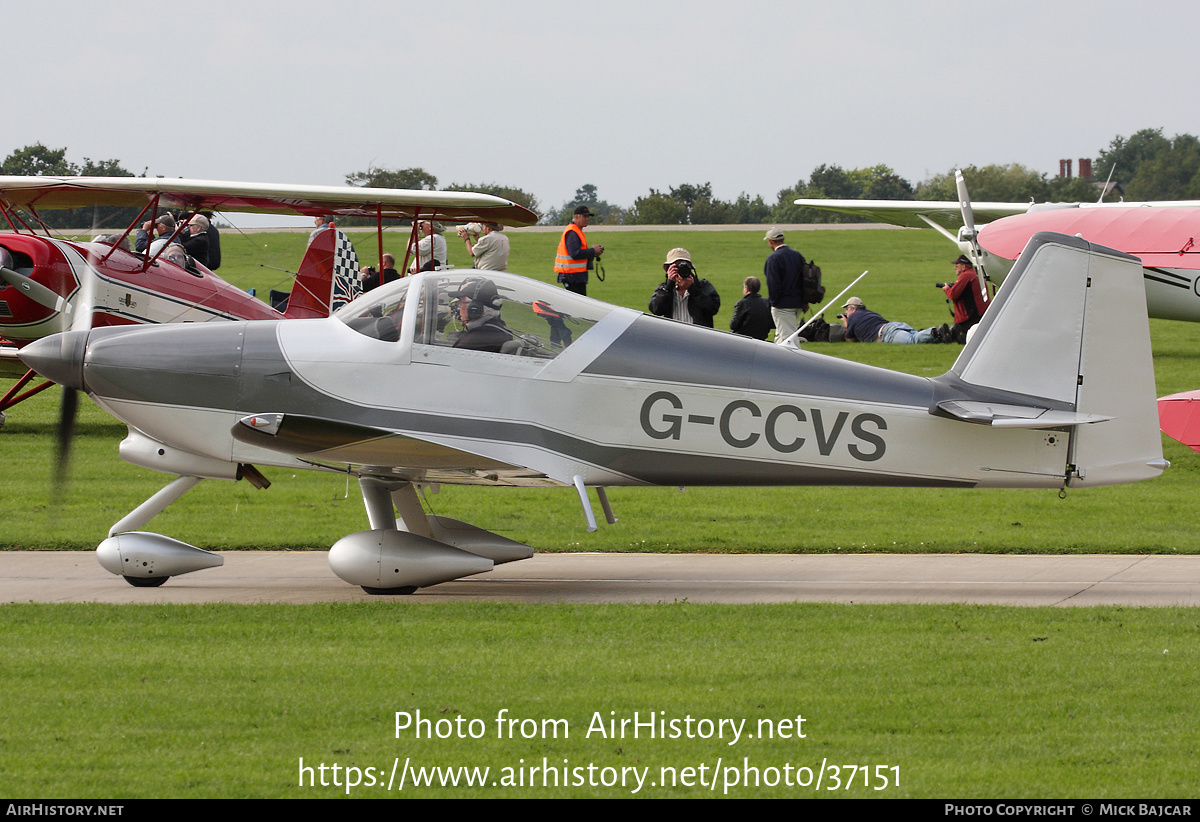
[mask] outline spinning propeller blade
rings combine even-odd
[[[78,404],[78,388],[63,384],[56,449],[55,471],[53,479],[55,496],[60,499],[64,496],[69,473],[70,453],[74,435]],[[70,331],[88,332],[91,328],[95,300],[96,278],[90,264],[83,276],[72,315]]]

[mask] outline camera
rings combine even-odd
[[[949,283],[939,282],[935,283],[935,287],[940,288],[938,289],[944,288],[949,285]]]
[[[695,268],[691,262],[687,260],[677,260],[674,264],[679,277],[683,279],[690,278],[695,278]]]

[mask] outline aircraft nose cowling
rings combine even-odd
[[[83,366],[89,331],[83,330],[56,334],[31,343],[20,350],[17,355],[27,366],[42,376],[65,387],[85,391],[83,372]]]

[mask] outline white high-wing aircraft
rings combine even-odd
[[[945,236],[974,261],[979,274],[994,283],[1001,283],[1030,238],[1038,232],[1046,231],[1082,237],[1090,242],[1135,255],[1142,261],[1148,314],[1153,318],[1200,322],[1200,246],[1194,239],[1200,236],[1200,201],[1176,201],[1125,203],[971,203],[961,171],[956,173],[959,202],[933,201],[796,199],[797,205],[851,214],[875,221],[909,227],[931,227]]]
[[[533,555],[533,548],[464,523],[424,513],[419,496],[422,485],[441,483],[575,487],[591,529],[596,527],[586,487],[595,486],[609,522],[614,521],[603,487],[621,485],[798,485],[985,487],[1085,487],[1153,478],[1164,470],[1140,261],[1067,236],[1037,235],[1020,258],[952,370],[935,379],[906,375],[642,314],[511,274],[473,271],[428,272],[379,288],[325,319],[79,330],[35,342],[20,352],[28,365],[62,385],[81,389],[130,427],[122,458],[179,477],[115,526],[98,550],[101,565],[136,585],[157,585],[169,576],[221,564],[220,556],[138,528],[203,478],[256,480],[254,465],[350,472],[358,475],[371,527],[338,540],[329,553],[336,575],[373,593],[405,593]]]

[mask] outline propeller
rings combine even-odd
[[[963,223],[967,230],[967,234],[973,243],[976,235],[976,231],[970,199],[967,189],[964,176],[961,170],[956,170],[956,186]]]
[[[75,430],[78,407],[78,388],[73,384],[62,384],[62,395],[56,447],[55,469],[53,479],[54,497],[60,501],[64,496],[68,477],[71,451]],[[71,336],[85,338],[80,341],[86,351],[86,334],[91,330],[96,292],[96,278],[90,263],[82,271],[82,277],[71,316],[70,332],[84,332]],[[80,385],[82,382],[82,362],[80,362]]]
[[[980,285],[985,303],[989,300],[988,279],[984,264],[985,253],[978,243],[977,234],[971,203],[964,176],[961,170],[956,170],[955,176],[957,192],[962,220],[965,231],[960,236],[969,246],[963,250],[971,257],[980,281]]]
[[[26,276],[4,265],[0,265],[0,279],[14,287],[25,296],[38,304],[55,311],[69,314],[73,311],[71,304],[56,292]]]

